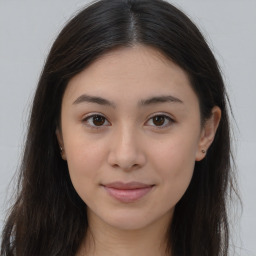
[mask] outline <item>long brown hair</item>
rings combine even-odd
[[[230,166],[231,153],[229,121],[227,107],[227,97],[223,81],[216,61],[204,38],[197,28],[186,15],[169,3],[159,0],[102,0],[94,3],[77,14],[63,29],[57,38],[52,47],[41,75],[33,102],[23,160],[20,169],[20,174],[18,195],[12,207],[2,235],[1,256],[40,256],[75,255],[87,231],[86,205],[77,194],[71,182],[66,162],[61,159],[55,131],[59,123],[62,98],[66,87],[70,79],[81,71],[103,54],[117,47],[129,47],[135,44],[142,44],[151,46],[156,48],[186,71],[190,78],[191,84],[199,99],[202,122],[210,117],[213,106],[219,106],[222,112],[222,117],[214,140],[205,158],[201,162],[196,162],[192,180],[186,192],[175,208],[174,217],[167,236],[168,243],[167,252],[173,256],[197,256],[201,255],[214,256],[226,256],[228,252],[229,230],[227,211],[227,200],[234,189],[234,174]]]

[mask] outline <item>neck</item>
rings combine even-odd
[[[172,214],[168,213],[159,220],[143,228],[135,230],[125,230],[110,226],[101,220],[97,218],[96,219],[88,217],[89,223],[89,227],[83,248],[81,248],[79,256],[81,255],[100,256],[106,255],[117,256],[139,255],[156,256],[166,256],[166,247],[167,245],[166,240],[166,236],[167,230],[169,226]]]

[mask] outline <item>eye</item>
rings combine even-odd
[[[94,114],[86,117],[82,120],[86,125],[91,127],[94,128],[99,128],[103,126],[109,126],[110,124],[104,116],[98,114]]]
[[[169,116],[162,114],[158,115],[156,115],[152,117],[147,121],[147,125],[153,126],[155,127],[162,128],[169,127],[173,122],[174,124],[174,120]]]

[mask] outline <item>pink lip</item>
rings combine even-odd
[[[107,184],[103,185],[104,189],[108,192],[109,195],[122,202],[128,203],[131,202],[135,201],[141,198],[151,191],[154,185],[151,185],[138,182],[131,182],[127,183],[119,182],[114,182]]]

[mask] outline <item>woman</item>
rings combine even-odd
[[[41,76],[33,103],[23,161],[21,168],[18,196],[12,208],[3,232],[1,255],[77,255],[180,255],[227,255],[229,234],[226,203],[228,192],[234,190],[230,165],[230,140],[225,88],[215,58],[195,25],[180,11],[165,1],[155,0],[103,0],[95,3],[80,12],[64,27],[51,49]]]

